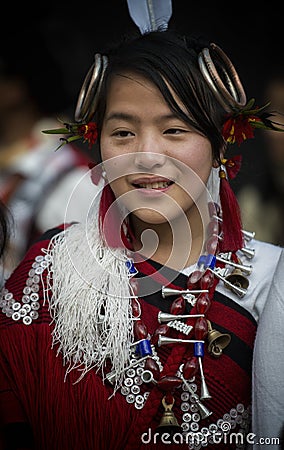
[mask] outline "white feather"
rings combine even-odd
[[[128,5],[129,13],[131,17],[134,22],[138,27],[141,33],[144,34],[151,31],[164,30],[168,29],[168,23],[171,17],[172,13],[172,4],[171,0],[127,0]]]

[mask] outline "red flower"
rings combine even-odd
[[[232,144],[236,142],[239,146],[244,140],[254,137],[254,124],[257,122],[261,122],[261,119],[259,117],[252,115],[240,114],[235,117],[229,117],[225,122],[223,126],[222,132],[224,139],[228,142]]]
[[[222,160],[222,164],[224,164],[226,168],[228,178],[231,179],[235,178],[239,171],[241,167],[242,157],[241,155],[236,155],[229,159],[224,159]]]
[[[89,148],[91,148],[91,146],[95,144],[96,141],[98,136],[97,125],[95,122],[91,122],[89,123],[84,125],[80,125],[78,129],[78,133],[83,136],[85,141],[88,141],[89,145]]]

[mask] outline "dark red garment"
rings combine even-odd
[[[0,313],[0,415],[4,430],[26,424],[31,427],[34,439],[34,447],[28,447],[28,431],[23,439],[27,441],[21,448],[34,448],[38,450],[129,450],[189,449],[186,444],[164,444],[154,442],[154,434],[163,412],[161,401],[163,394],[156,386],[151,386],[151,391],[143,409],[137,410],[133,405],[126,402],[125,397],[119,392],[110,398],[113,392],[112,386],[108,382],[104,385],[99,374],[92,370],[79,382],[75,383],[78,378],[78,372],[72,370],[65,379],[66,367],[63,367],[61,354],[57,354],[56,348],[51,349],[52,337],[52,326],[47,304],[43,305],[42,291],[40,294],[40,317],[30,325],[17,322]],[[206,353],[203,364],[206,380],[212,399],[206,401],[206,406],[214,412],[208,419],[204,419],[201,426],[205,427],[227,413],[238,404],[242,403],[246,408],[251,402],[251,370],[252,352],[256,328],[255,321],[249,313],[229,299],[216,292],[208,317],[215,328],[232,335],[232,341],[218,360]],[[13,293],[15,299],[20,300],[32,264],[36,256],[42,253],[42,247],[46,248],[52,235],[61,230],[57,229],[46,234],[45,239],[38,242],[30,249],[25,258],[6,283],[6,288]],[[163,299],[160,292],[156,294],[148,296],[141,300],[142,310],[142,318],[151,334],[158,325],[157,316],[160,306],[163,310],[168,311],[172,300]],[[169,286],[185,288],[187,277],[168,269],[161,275],[157,270],[157,263],[149,261],[139,263],[139,277],[150,273],[153,283],[161,286],[167,278],[173,280]],[[172,348],[165,346],[159,347],[159,355],[164,367],[164,373],[174,375],[182,362],[185,350],[184,345],[176,345]],[[177,397],[173,410],[177,420],[181,423],[180,401]],[[220,444],[215,448],[222,449],[236,448],[235,446]]]

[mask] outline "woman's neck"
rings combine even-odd
[[[159,263],[167,266],[179,271],[197,262],[198,258],[203,252],[204,243],[207,237],[206,231],[209,220],[208,210],[206,202],[206,208],[200,208],[193,206],[188,214],[182,215],[169,223],[167,222],[160,224],[153,224],[145,223],[135,216],[131,216],[131,225],[136,238],[133,243],[134,250],[147,258],[151,258]]]

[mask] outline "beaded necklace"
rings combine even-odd
[[[206,384],[203,369],[203,360],[205,349],[205,340],[207,339],[208,352],[217,359],[222,355],[222,351],[230,342],[231,338],[230,334],[222,334],[212,329],[211,323],[206,317],[210,308],[215,290],[220,279],[224,281],[225,285],[239,294],[243,294],[241,286],[229,283],[223,276],[226,264],[231,264],[235,267],[239,267],[239,259],[234,251],[227,254],[218,253],[218,242],[222,237],[220,216],[216,214],[216,205],[209,204],[209,211],[211,219],[208,226],[209,237],[204,245],[205,253],[199,257],[196,269],[188,276],[187,289],[182,291],[170,289],[165,286],[162,287],[162,297],[177,296],[171,305],[169,313],[159,312],[158,317],[159,324],[151,336],[146,325],[141,318],[141,306],[139,298],[139,281],[135,276],[137,272],[132,260],[127,261],[129,272],[131,289],[133,293],[132,308],[135,355],[139,363],[143,362],[143,370],[141,369],[141,378],[143,383],[152,383],[163,393],[162,402],[164,413],[159,427],[180,427],[172,411],[175,400],[174,395],[177,388],[184,384],[192,394],[190,384],[199,369],[201,382],[199,398],[196,395],[196,402],[201,418],[206,418],[213,413],[203,404],[204,400],[212,398]],[[186,348],[182,363],[175,375],[171,375],[164,370],[157,357],[157,346],[178,344]],[[185,313],[188,306],[195,309],[194,313]],[[108,374],[107,378],[110,382],[115,374]],[[133,366],[137,364],[134,359]]]

